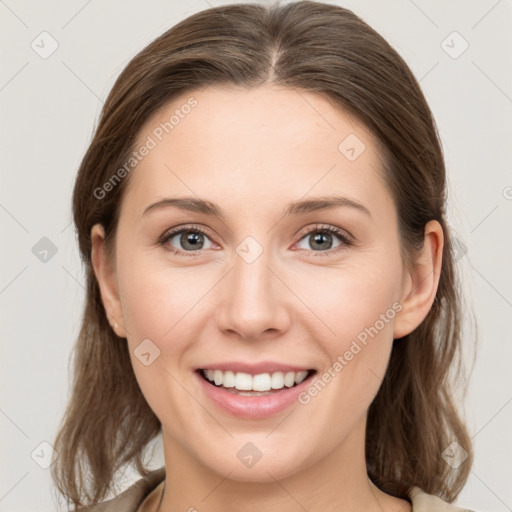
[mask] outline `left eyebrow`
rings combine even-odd
[[[283,214],[283,218],[294,214],[304,214],[316,211],[337,207],[351,207],[371,217],[372,216],[369,210],[362,203],[350,198],[338,196],[328,196],[324,197],[320,197],[312,199],[296,201],[287,206]]]
[[[371,217],[370,211],[361,203],[353,199],[337,196],[327,196],[311,199],[294,201],[287,206],[282,214],[282,218],[292,215],[299,215],[331,208],[340,207],[350,207]],[[146,207],[141,216],[143,217],[153,210],[159,209],[172,206],[182,209],[217,217],[225,221],[225,217],[220,207],[212,202],[194,197],[175,197],[173,198],[165,198]]]

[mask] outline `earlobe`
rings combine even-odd
[[[405,279],[401,301],[402,309],[396,317],[394,327],[394,339],[401,338],[409,334],[421,324],[430,310],[435,299],[440,277],[444,240],[443,230],[438,221],[432,220],[425,225],[424,246],[418,257],[412,270],[408,271]]]
[[[111,262],[108,258],[105,249],[105,234],[104,227],[100,224],[95,224],[91,230],[91,260],[93,268],[100,290],[103,305],[109,322],[117,336],[122,337],[126,337],[120,299],[118,293],[114,270]]]

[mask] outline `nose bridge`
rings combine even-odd
[[[257,247],[252,240],[246,240],[237,247],[233,260],[233,267],[223,287],[217,314],[218,327],[223,330],[235,331],[244,338],[251,339],[256,339],[266,331],[271,330],[281,331],[287,328],[288,318],[283,296],[273,273],[268,267],[272,265],[269,251],[263,250],[262,246]]]

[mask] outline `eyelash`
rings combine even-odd
[[[325,225],[317,225],[302,235],[295,243],[297,243],[308,236],[313,233],[324,233],[336,235],[340,239],[341,243],[338,247],[324,251],[311,251],[317,256],[326,256],[339,251],[344,250],[353,245],[352,241],[346,233],[340,229],[333,226]],[[167,250],[179,256],[189,257],[195,257],[201,254],[203,250],[191,251],[184,251],[178,250],[166,243],[176,236],[184,232],[195,232],[200,233],[209,238],[211,238],[207,231],[196,225],[189,225],[187,226],[174,229],[165,233],[158,239],[158,243]]]

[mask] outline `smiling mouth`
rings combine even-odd
[[[254,375],[242,372],[225,371],[208,369],[199,369],[197,371],[204,380],[215,387],[224,389],[225,391],[242,396],[265,396],[281,392],[297,386],[305,381],[310,379],[317,371],[313,369],[296,372],[279,372],[265,373]]]

